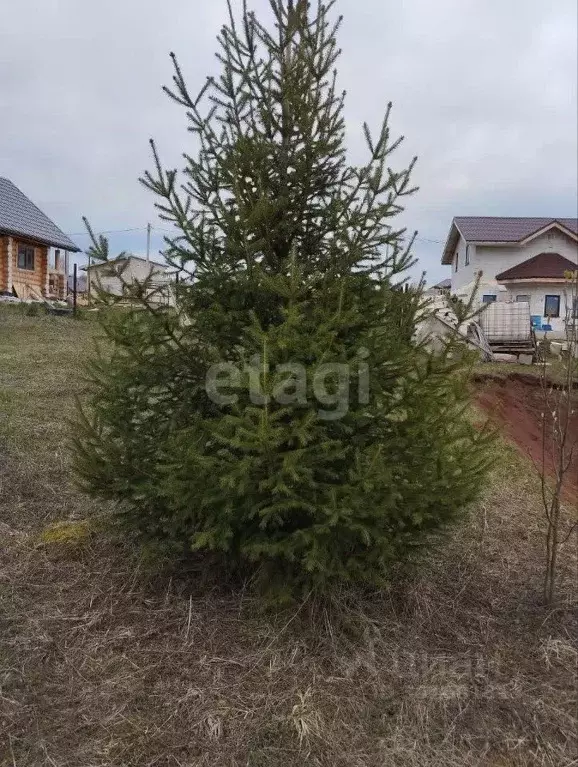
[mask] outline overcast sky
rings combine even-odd
[[[363,0],[337,0],[344,19],[341,35],[340,83],[348,92],[346,116],[351,161],[362,161],[362,121],[377,125],[387,102],[393,100],[392,129],[406,136],[405,149],[399,155],[400,166],[412,154],[420,156],[415,178],[421,189],[409,202],[402,222],[421,234],[414,251],[431,282],[448,275],[440,264],[441,252],[453,215],[522,215],[573,216],[577,215],[577,0]],[[180,152],[192,148],[183,113],[162,94],[161,87],[172,77],[168,51],[175,50],[193,91],[209,73],[216,73],[215,38],[225,17],[225,0],[41,0],[3,0],[0,46],[0,175],[11,179],[83,248],[87,246],[80,216],[87,215],[97,230],[142,229],[110,235],[112,249],[144,253],[146,223],[156,221],[152,197],[136,180],[150,164],[148,140],[153,135],[167,164],[178,165]],[[267,0],[248,2],[258,13],[268,6]],[[153,248],[161,248],[161,232],[153,237]]]

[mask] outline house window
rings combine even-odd
[[[456,274],[458,272],[459,264],[459,252],[456,252],[455,257],[455,270]]]
[[[497,296],[494,294],[486,294],[482,296],[482,302],[485,304],[489,304],[494,302],[497,300]]]
[[[18,248],[17,265],[19,269],[34,271],[35,267],[34,262],[34,246],[19,245]]]
[[[465,258],[465,264],[467,267],[470,263],[470,245],[466,245]]]
[[[560,316],[560,295],[545,295],[544,315],[545,317],[556,318]]]
[[[572,307],[572,318],[574,319],[578,319],[578,298],[574,298],[573,300]]]
[[[516,295],[516,302],[530,303],[530,295],[526,294],[518,294],[520,295]]]

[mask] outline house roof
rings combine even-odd
[[[26,237],[39,242],[73,252],[79,252],[80,248],[73,243],[41,210],[8,179],[0,177],[0,233]]]
[[[448,278],[443,280],[434,286],[434,288],[441,289],[450,289],[451,287],[451,280],[452,279]]]
[[[578,219],[565,218],[557,219],[541,217],[526,218],[520,217],[456,217],[454,220],[464,238],[469,241],[484,242],[509,242],[516,243],[521,241],[551,224],[558,223],[578,236]]]
[[[166,270],[173,269],[169,264],[156,261],[137,256],[129,253],[126,253],[116,258],[105,261],[99,261],[83,268],[87,271],[108,266],[111,264],[119,263],[124,261],[135,260],[148,263],[152,266],[156,266]]]
[[[548,279],[563,280],[566,272],[578,270],[578,263],[575,263],[557,253],[549,252],[544,252],[533,257],[497,275],[495,279],[499,282],[508,281],[518,281],[540,279]]]
[[[485,217],[459,216],[454,218],[444,250],[442,264],[451,264],[460,233],[467,242],[494,243],[519,243],[553,225],[557,225],[575,237],[578,237],[578,218],[518,217]]]

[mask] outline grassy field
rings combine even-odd
[[[569,540],[563,551],[558,605],[549,611],[540,605],[543,551],[538,483],[532,467],[512,448],[500,445],[500,461],[484,499],[472,511],[470,521],[453,533],[412,578],[378,595],[340,594],[331,605],[306,602],[291,610],[263,613],[241,585],[217,583],[201,560],[186,572],[156,571],[128,544],[113,539],[99,522],[109,510],[76,491],[69,469],[67,424],[76,396],[82,396],[81,366],[97,332],[94,323],[60,318],[31,318],[0,306],[0,765],[19,767],[34,765],[105,767],[127,765],[221,766],[418,767],[575,765],[577,628],[574,610],[575,540]]]

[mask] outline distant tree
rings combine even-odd
[[[402,141],[390,135],[390,104],[376,136],[364,125],[369,159],[362,167],[346,164],[344,95],[337,90],[335,66],[340,53],[335,39],[342,20],[330,21],[334,2],[312,9],[306,0],[270,0],[274,25],[268,27],[244,6],[238,20],[229,3],[229,21],[219,33],[221,76],[208,79],[198,95],[191,95],[175,55],[171,99],[183,107],[198,144],[196,156],[186,155],[181,184],[175,170],[165,171],[153,143],[155,170],[145,175],[144,184],[157,195],[161,218],[176,226],[177,236],[167,239],[167,258],[187,278],[174,285],[174,306],[166,310],[150,301],[150,285],[126,286],[138,309],[102,312],[103,327],[111,343],[91,365],[93,388],[91,404],[80,420],[76,441],[76,468],[89,492],[118,501],[119,517],[129,529],[174,548],[223,552],[228,563],[258,565],[264,582],[319,587],[340,581],[382,584],[393,566],[460,515],[479,490],[488,466],[488,437],[468,420],[467,364],[452,338],[436,356],[415,340],[416,320],[423,315],[422,286],[403,290],[404,275],[413,262],[405,231],[394,226],[404,198],[412,193],[410,168],[392,170],[390,157]],[[92,259],[107,258],[106,242],[93,237]]]

